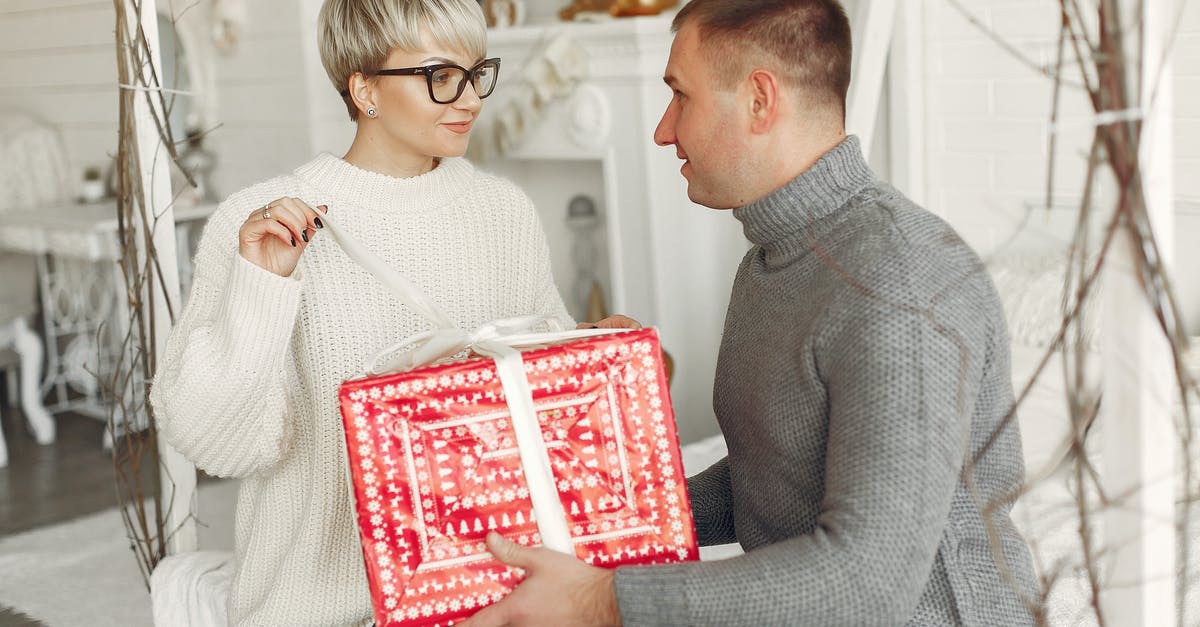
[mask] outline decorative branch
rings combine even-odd
[[[1119,547],[1097,544],[1095,513],[1125,507],[1125,501],[1144,485],[1120,494],[1107,494],[1088,453],[1101,401],[1086,384],[1087,353],[1082,312],[1095,295],[1094,284],[1109,262],[1109,252],[1118,234],[1132,241],[1136,275],[1162,335],[1168,340],[1173,361],[1180,408],[1177,423],[1178,443],[1184,462],[1181,466],[1183,487],[1175,514],[1182,558],[1178,571],[1178,625],[1187,624],[1187,585],[1191,578],[1191,511],[1197,499],[1193,463],[1195,426],[1189,406],[1200,394],[1196,380],[1184,365],[1189,343],[1172,286],[1147,210],[1140,159],[1143,124],[1140,112],[1151,110],[1175,34],[1171,36],[1158,71],[1142,76],[1140,55],[1128,56],[1126,38],[1142,26],[1121,24],[1116,0],[1099,0],[1095,9],[1097,20],[1094,34],[1090,34],[1078,0],[1059,0],[1060,29],[1053,69],[1042,68],[968,12],[958,0],[946,0],[1008,53],[1054,81],[1045,207],[1051,207],[1057,147],[1057,125],[1068,47],[1079,70],[1079,83],[1091,103],[1096,122],[1073,239],[1068,249],[1061,304],[1062,317],[1056,335],[1001,426],[964,470],[969,486],[975,466],[1013,419],[1053,356],[1061,354],[1071,428],[1068,455],[1063,462],[1071,465],[1082,576],[1088,589],[1090,619],[1101,626],[1108,622],[1101,605],[1106,582],[1100,560]],[[1097,213],[1093,191],[1098,173],[1109,172],[1116,183],[1116,198],[1096,251],[1091,250],[1090,233]],[[1053,587],[1063,582],[1067,563],[1050,564],[1040,555],[1034,555],[1042,574],[1041,607],[1031,607],[1040,624],[1049,620],[1046,605]],[[1061,473],[1051,472],[1030,481],[1016,493],[984,506],[985,520],[991,526],[991,513],[1032,490],[1041,481],[1065,479]],[[1150,102],[1138,103],[1131,90],[1143,86],[1139,81],[1152,81]],[[1139,114],[1128,115],[1135,106]],[[1031,542],[1036,554],[1039,544]]]
[[[173,485],[161,485],[156,429],[148,399],[149,385],[155,370],[155,338],[174,322],[175,308],[167,298],[167,321],[155,317],[156,290],[169,294],[154,241],[158,217],[165,208],[154,208],[151,191],[144,186],[143,163],[157,164],[159,155],[141,155],[138,143],[137,99],[145,99],[150,118],[173,167],[182,172],[189,185],[196,186],[190,173],[179,167],[174,138],[165,117],[170,108],[157,70],[152,62],[152,48],[141,26],[143,7],[141,0],[114,0],[116,19],[116,50],[119,86],[119,139],[117,161],[117,203],[120,258],[118,263],[124,283],[126,314],[117,360],[105,385],[109,411],[108,426],[113,442],[113,465],[117,497],[130,545],[148,588],[150,573],[167,552],[167,541],[174,530],[167,527]]]

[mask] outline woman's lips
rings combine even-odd
[[[472,122],[468,121],[467,122],[451,123],[445,123],[444,126],[453,132],[460,134],[466,134],[471,130]]]

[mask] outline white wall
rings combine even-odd
[[[205,144],[219,156],[212,181],[221,198],[241,187],[273,175],[290,171],[319,149],[342,150],[350,142],[344,131],[323,132],[310,120],[327,118],[330,107],[340,107],[340,101],[321,72],[315,88],[305,53],[315,54],[315,37],[309,24],[303,20],[299,0],[246,0],[247,24],[234,55],[216,57],[219,127],[212,130]],[[118,96],[114,40],[115,17],[112,0],[0,0],[0,107],[21,109],[43,119],[58,129],[77,180],[84,167],[95,165],[107,168],[117,149]],[[193,0],[158,0],[158,5],[182,4]],[[320,6],[318,0],[303,0],[308,5]]]
[[[77,181],[86,166],[107,167],[111,155],[116,153],[118,105],[116,87],[116,67],[113,34],[115,21],[112,2],[105,0],[0,0],[0,109],[16,109],[47,121],[58,129]]]
[[[927,182],[925,198],[930,209],[949,219],[972,245],[987,255],[1014,234],[1027,206],[1043,207],[1047,177],[1052,81],[1014,58],[962,15],[948,0],[923,0],[925,37]],[[1175,53],[1175,186],[1180,203],[1175,228],[1175,286],[1192,333],[1200,332],[1200,283],[1194,279],[1200,266],[1200,253],[1194,243],[1200,236],[1200,177],[1193,176],[1200,164],[1200,45],[1200,3],[1185,1]],[[1018,238],[1018,246],[1048,245],[1061,240],[1074,219],[1072,209],[1081,197],[1085,170],[1085,152],[1090,144],[1090,105],[1080,89],[1065,88],[1060,105],[1061,133],[1055,161],[1055,209],[1050,216],[1039,210],[1031,217],[1030,230]],[[1058,31],[1058,3],[1045,0],[974,0],[962,3],[980,21],[1040,65],[1053,65]]]
[[[289,172],[315,154],[313,117],[322,104],[313,81],[312,67],[307,63],[310,54],[315,55],[315,37],[302,11],[311,3],[294,0],[246,0],[247,24],[235,53],[217,59],[217,89],[220,101],[218,113],[222,126],[213,132],[211,146],[219,156],[213,183],[222,196],[269,177]],[[324,99],[341,102],[321,73]]]

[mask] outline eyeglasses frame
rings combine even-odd
[[[383,69],[371,73],[370,76],[392,76],[421,75],[425,76],[429,95],[432,101],[438,104],[451,104],[457,101],[465,91],[466,84],[470,81],[473,85],[473,77],[483,66],[494,63],[496,76],[489,91],[485,94],[476,94],[481,99],[488,97],[494,90],[499,78],[501,58],[497,57],[484,59],[469,69],[455,64],[438,64],[405,68]],[[432,82],[432,77],[435,72],[451,68],[460,70],[463,74],[463,78],[459,83],[455,97],[445,102],[438,100],[434,94]]]

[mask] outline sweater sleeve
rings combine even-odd
[[[686,481],[699,543],[704,546],[732,543],[737,541],[733,519],[733,501],[728,457],[725,457]]]
[[[197,253],[193,286],[187,307],[171,332],[157,370],[150,397],[158,427],[167,441],[201,469],[218,476],[243,477],[273,466],[285,455],[291,435],[287,423],[287,392],[296,376],[289,357],[291,336],[300,302],[301,284],[297,279],[277,276],[246,261],[237,251],[237,232],[243,211],[222,205],[209,221]]]
[[[622,618],[627,625],[674,624],[705,625],[752,624],[902,624],[910,618],[927,581],[957,485],[969,434],[969,421],[984,357],[982,343],[969,327],[982,323],[958,314],[959,324],[945,324],[926,312],[868,300],[859,314],[836,326],[816,358],[827,385],[830,407],[823,497],[816,527],[810,532],[727,560],[656,567],[628,567],[617,569],[616,588]]]

